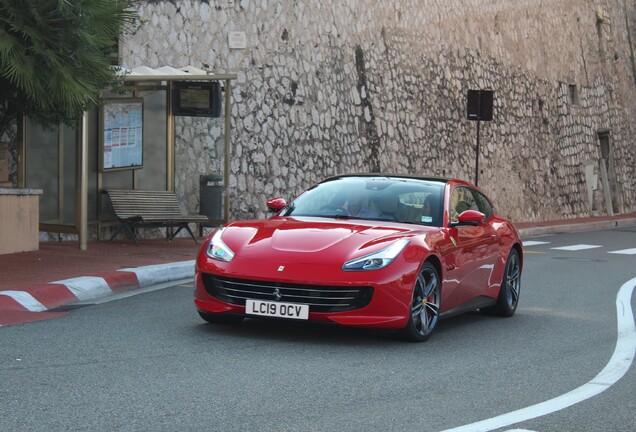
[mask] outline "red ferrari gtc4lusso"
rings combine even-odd
[[[216,229],[203,244],[196,262],[195,283],[195,305],[204,320],[214,323],[237,323],[246,317],[272,317],[291,320],[306,320],[351,326],[396,329],[408,340],[421,341],[428,339],[442,317],[473,310],[501,316],[512,316],[518,306],[522,265],[522,242],[512,223],[496,214],[491,202],[479,188],[460,180],[372,174],[368,175],[345,175],[329,178],[313,186],[289,203],[281,198],[272,199],[266,204],[276,214],[269,219],[233,222]]]

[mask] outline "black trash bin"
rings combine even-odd
[[[223,176],[216,174],[210,175],[200,175],[200,213],[208,217],[212,223],[217,224],[223,220]]]

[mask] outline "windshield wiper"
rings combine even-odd
[[[370,220],[367,218],[354,216],[343,214],[334,214],[336,215],[329,216],[327,217],[332,217],[336,219],[346,219],[365,220]]]

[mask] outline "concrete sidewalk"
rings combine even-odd
[[[194,270],[194,261],[200,246],[195,244],[191,238],[178,238],[169,243],[164,239],[142,240],[138,246],[127,240],[108,242],[90,242],[86,251],[79,251],[77,242],[42,242],[38,251],[0,255],[0,326],[52,318],[67,314],[54,309],[82,301],[93,300],[125,291],[135,290],[167,282],[192,279]],[[618,216],[516,224],[523,239],[548,234],[606,229],[636,225],[636,213]]]
[[[636,213],[631,213],[622,215],[614,216],[594,217],[565,220],[538,222],[516,223],[515,225],[520,233],[522,239],[543,235],[551,234],[609,229],[630,226],[636,226]]]

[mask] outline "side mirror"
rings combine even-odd
[[[463,212],[458,216],[458,223],[455,224],[456,226],[463,225],[477,226],[483,223],[486,217],[485,214],[475,210],[467,210]]]
[[[285,199],[281,198],[274,198],[267,201],[267,206],[270,212],[272,212],[276,213],[280,211],[286,207],[287,203]]]

